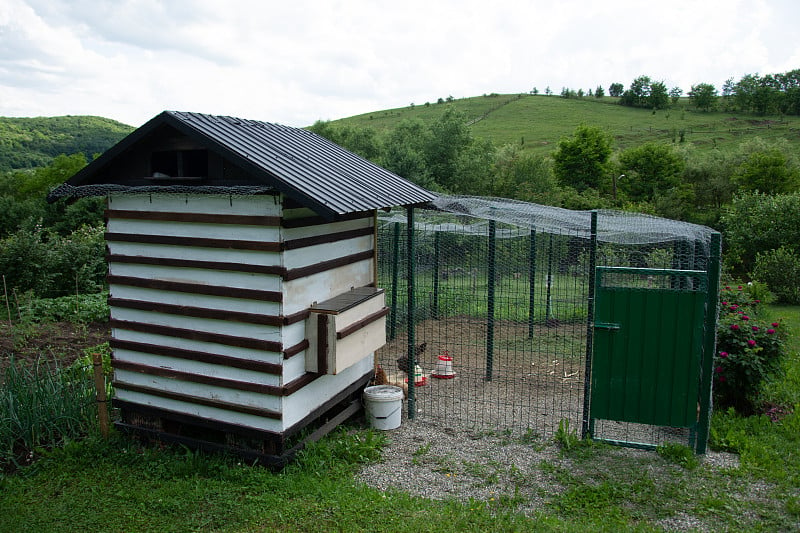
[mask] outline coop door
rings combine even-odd
[[[606,420],[674,427],[693,427],[697,420],[705,306],[707,289],[706,272],[606,267],[597,267],[593,354],[591,372],[590,419]]]

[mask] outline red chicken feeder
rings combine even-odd
[[[453,368],[453,359],[446,351],[443,355],[439,355],[432,376],[433,377],[441,379],[450,379],[454,378],[456,374]]]

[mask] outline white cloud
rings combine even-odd
[[[621,0],[612,4],[585,1],[435,2],[412,0],[403,3],[373,0],[269,2],[234,0],[224,3],[212,0],[8,0],[0,9],[0,115],[97,114],[138,126],[165,108],[227,114],[303,126],[317,119],[332,119],[380,109],[422,103],[450,95],[462,97],[492,92],[526,92],[535,86],[559,91],[562,86],[586,89],[619,81],[627,86],[636,76],[645,75],[688,90],[693,83],[706,82],[720,85],[728,78],[750,73],[774,73],[799,68],[800,48],[796,23],[800,10],[792,0],[714,0],[677,6]]]

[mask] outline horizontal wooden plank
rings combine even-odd
[[[194,404],[247,414],[281,420],[281,413],[272,410],[248,406],[190,395],[149,387],[122,382],[115,380],[111,385],[116,389],[129,391]]]
[[[388,307],[384,307],[377,312],[371,314],[343,329],[337,332],[337,339],[341,340],[374,322],[388,315],[390,310]]]
[[[305,267],[289,269],[284,276],[284,280],[289,281],[303,278],[337,268],[362,261],[372,259],[374,255],[374,250],[366,250],[366,251],[326,261],[322,261],[318,263]]]
[[[366,218],[373,218],[373,212],[361,212],[359,213],[352,213],[336,217],[334,221],[328,220],[320,216],[304,217],[289,219],[284,218],[281,223],[282,227],[289,229],[294,228],[308,227],[320,225],[329,224],[332,222],[337,222],[361,219]]]
[[[308,372],[291,382],[286,384],[283,388],[283,395],[286,396],[293,394],[320,377],[325,374]]]
[[[283,367],[279,364],[271,363],[197,351],[116,339],[110,339],[109,344],[112,349],[117,349],[194,361],[240,369],[281,376]]]
[[[277,252],[282,251],[281,243],[275,242],[253,241],[207,238],[172,236],[136,234],[112,232],[105,232],[105,239],[110,242],[126,242],[148,244],[156,244],[172,246],[180,246],[214,248],[243,250]]]
[[[132,256],[117,254],[110,254],[106,256],[109,263],[116,263],[150,265],[171,267],[176,268],[187,268],[228,271],[268,275],[285,276],[287,269],[284,267],[276,265],[261,265],[241,263],[205,261],[181,259],[138,256]]]
[[[158,367],[114,359],[112,363],[113,368],[172,380],[192,382],[222,388],[239,390],[274,396],[281,396],[284,391],[283,387],[210,376],[175,370],[163,367]]]
[[[281,440],[281,434],[273,431],[245,426],[224,421],[210,419],[159,407],[132,402],[115,398],[113,402],[113,406],[124,411],[122,419],[126,419],[125,414],[137,413],[151,419],[158,419],[177,422],[215,431],[222,431],[257,439]],[[137,430],[142,428],[125,424],[129,427],[136,427]]]
[[[306,320],[310,315],[310,311],[307,309],[288,315],[284,316],[284,325],[289,325]]]
[[[283,353],[283,348],[280,342],[262,340],[186,329],[176,328],[168,326],[112,319],[108,322],[112,328],[186,339],[265,351],[275,353]]]
[[[166,221],[171,222],[212,224],[219,225],[223,224],[232,225],[277,226],[281,225],[281,218],[277,216],[240,215],[230,214],[215,214],[192,212],[141,211],[133,210],[109,209],[105,211],[106,218],[136,220]]]
[[[275,316],[215,309],[165,304],[164,303],[116,298],[109,298],[108,302],[111,307],[116,307],[162,313],[180,316],[199,318],[273,326],[279,327],[283,325],[285,319],[281,316]]]
[[[310,344],[308,340],[305,339],[299,343],[284,350],[283,355],[284,359],[288,359],[300,353],[308,348]]]
[[[374,228],[370,226],[353,230],[317,235],[310,237],[288,240],[283,243],[284,250],[292,250],[310,246],[335,242],[374,234]]]
[[[209,285],[194,283],[168,281],[164,280],[108,275],[107,280],[110,286],[116,284],[150,289],[217,296],[281,303],[282,299],[282,293],[277,291],[269,291]]]

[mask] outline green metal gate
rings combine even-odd
[[[701,404],[708,405],[710,390],[701,386],[704,348],[706,344],[706,309],[716,309],[710,305],[709,277],[707,271],[632,268],[598,266],[595,270],[594,338],[591,365],[589,432],[592,437],[625,445],[647,447],[654,446],[638,442],[609,439],[595,434],[595,422],[599,420],[688,429],[688,445],[705,450],[705,436],[698,447],[697,438]]]

